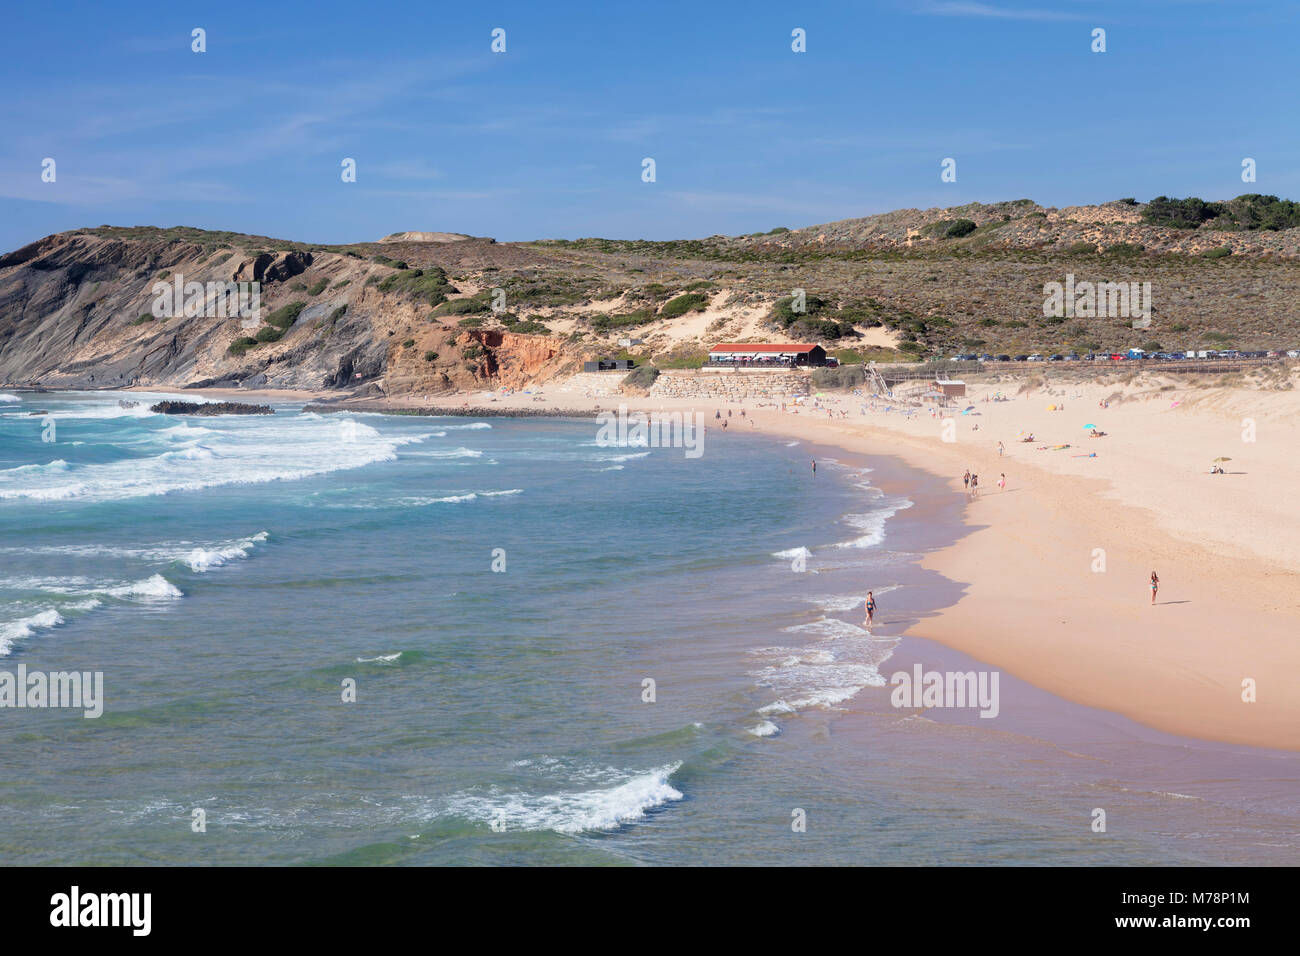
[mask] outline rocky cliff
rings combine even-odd
[[[238,235],[195,230],[103,229],[53,235],[0,258],[0,383],[87,388],[138,386],[240,386],[261,388],[448,391],[500,384],[518,387],[574,361],[557,338],[463,329],[454,318],[437,316],[435,306],[473,295],[475,287],[457,288],[431,260],[422,267],[359,247],[312,247]],[[470,246],[442,256],[448,265],[492,266],[491,240],[451,240],[420,245],[438,251]],[[252,319],[239,315],[237,296],[214,298],[213,289],[251,290],[258,283],[261,311]],[[412,246],[389,241],[384,251],[407,252]]]

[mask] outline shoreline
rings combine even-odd
[[[1168,391],[1107,402],[1120,407],[1098,410],[1113,385],[1059,398],[1048,385],[1005,403],[981,402],[996,386],[980,384],[967,399],[977,416],[957,419],[956,441],[942,441],[937,421],[924,412],[909,419],[877,409],[860,414],[861,399],[838,392],[821,397],[823,404],[850,416],[832,418],[807,406],[794,413],[777,411],[770,402],[670,401],[629,397],[594,399],[563,395],[564,408],[539,407],[521,395],[501,397],[495,409],[473,408],[475,417],[586,417],[622,404],[632,411],[700,411],[706,413],[707,437],[717,441],[712,415],[716,408],[745,409],[746,432],[835,447],[850,454],[891,457],[946,482],[959,495],[966,466],[985,476],[981,498],[964,503],[957,543],[926,553],[921,563],[957,584],[958,601],[921,621],[907,633],[942,644],[1066,700],[1122,715],[1154,730],[1202,740],[1292,751],[1300,750],[1300,597],[1300,544],[1286,534],[1300,505],[1288,491],[1290,449],[1300,446],[1300,428],[1288,421],[1295,402],[1284,395],[1204,396],[1193,388],[1180,422],[1168,417]],[[1269,443],[1237,452],[1244,470],[1222,477],[1176,470],[1181,456],[1198,463],[1210,450],[1233,449],[1242,402],[1269,432]],[[475,396],[457,394],[455,405],[421,397],[338,403],[337,411],[448,415],[467,414]],[[1111,433],[1093,443],[1077,436],[1080,415]],[[238,389],[245,397],[294,402],[305,395]],[[1156,606],[1150,606],[1145,579],[1153,566],[1163,579]],[[1066,421],[1042,406],[1056,398],[1080,408]],[[1076,444],[1069,458],[1037,443],[1061,437]],[[1013,441],[1017,424],[1042,437],[1031,446]],[[1243,682],[1253,682],[1256,700],[1243,701]],[[1009,486],[999,493],[994,479],[1006,470]],[[224,397],[228,390],[184,390]]]
[[[1123,409],[1096,410],[1112,387],[1096,387],[1091,394],[1069,396],[1084,416],[1127,434],[1088,445],[1069,433],[1081,455],[1098,449],[1099,458],[1052,458],[1044,445],[1016,446],[1011,426],[991,421],[995,413],[1055,438],[1050,388],[1003,404],[977,404],[986,436],[974,436],[970,418],[960,423],[957,442],[942,442],[937,421],[922,413],[909,420],[877,410],[861,417],[857,398],[834,392],[823,401],[850,418],[818,418],[811,408],[784,414],[765,402],[660,401],[633,397],[596,400],[565,396],[566,406],[626,405],[630,411],[702,411],[710,424],[714,408],[744,409],[754,432],[834,447],[851,454],[890,455],[947,483],[959,495],[965,466],[985,475],[983,495],[964,505],[965,532],[954,545],[927,554],[922,562],[962,587],[960,599],[908,632],[972,656],[1065,700],[1122,715],[1154,730],[1207,741],[1292,751],[1300,748],[1300,641],[1300,544],[1274,532],[1278,507],[1296,508],[1294,497],[1284,492],[1291,437],[1300,438],[1300,430],[1281,421],[1290,408],[1285,395],[1245,396],[1250,408],[1277,433],[1250,470],[1265,479],[1249,488],[1220,484],[1198,470],[1175,482],[1161,471],[1182,446],[1167,451],[1150,429],[1160,426],[1168,395],[1121,402]],[[1149,607],[1147,576],[1152,567],[1163,568],[1159,604]],[[1200,412],[1179,427],[1196,435],[1216,425]],[[992,477],[1009,468],[1010,483],[1000,494]],[[1234,437],[1238,426],[1231,406],[1224,416]],[[1190,522],[1196,533],[1186,534],[1187,513],[1212,518]],[[973,403],[997,389],[989,384],[967,400]],[[1246,681],[1253,682],[1255,701],[1242,700]],[[1232,498],[1207,504],[1196,499],[1223,493]],[[1083,471],[1101,462],[1112,466],[1113,473]],[[1184,454],[1195,462],[1210,456],[1189,447]],[[994,441],[1003,440],[1007,454],[998,457]],[[1155,461],[1127,462],[1129,454]]]

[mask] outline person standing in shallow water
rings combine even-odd
[[[1155,603],[1159,585],[1159,579],[1157,573],[1153,570],[1150,577],[1151,603],[1153,606]]]
[[[816,463],[814,458],[811,462],[811,469],[813,476],[816,472]]]
[[[866,620],[866,626],[869,627],[873,624],[874,612],[876,608],[876,603],[874,600],[873,592],[869,591],[865,602]]]

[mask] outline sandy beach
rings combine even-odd
[[[1294,392],[1213,387],[1145,376],[1127,384],[973,384],[965,402],[934,417],[926,409],[911,413],[844,393],[828,393],[783,412],[766,402],[732,403],[731,427],[823,444],[858,453],[895,455],[908,464],[948,478],[954,495],[963,495],[963,471],[980,475],[980,497],[965,504],[966,535],[954,546],[928,555],[925,563],[965,589],[960,600],[912,632],[947,645],[1071,701],[1110,710],[1159,730],[1207,740],[1300,750],[1300,550],[1300,502],[1295,495],[1294,450],[1300,443]],[[536,395],[404,397],[393,405],[433,404],[586,410],[619,404],[544,388]],[[629,409],[699,410],[713,426],[714,405],[629,399]],[[1159,574],[1161,588],[1152,607],[1148,582],[1152,569]],[[1212,458],[1226,456],[1225,475],[1210,475]],[[724,431],[710,427],[707,442],[727,440]],[[1107,433],[1095,439],[1085,424]]]

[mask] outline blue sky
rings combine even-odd
[[[372,240],[400,230],[448,230],[512,240],[552,237],[676,238],[794,227],[907,207],[1024,198],[1058,206],[1161,194],[1223,198],[1254,191],[1300,199],[1296,4],[1266,0],[887,0],[852,3],[363,3],[328,0],[307,3],[64,3],[9,5],[0,44],[0,248],[10,250],[52,232],[92,225],[190,225],[325,243]],[[1257,160],[1257,183],[1240,181],[1242,158]],[[190,51],[194,27],[207,30],[207,53]],[[940,162],[957,160],[957,182],[940,182]],[[340,181],[344,157],[357,160],[357,182]],[[791,52],[792,29],[806,30],[807,53]],[[1107,30],[1105,54],[1090,51],[1095,26]],[[641,182],[642,158],[655,159],[657,182]],[[489,49],[495,27],[506,29],[506,53]],[[40,181],[45,157],[56,160],[56,182]]]

